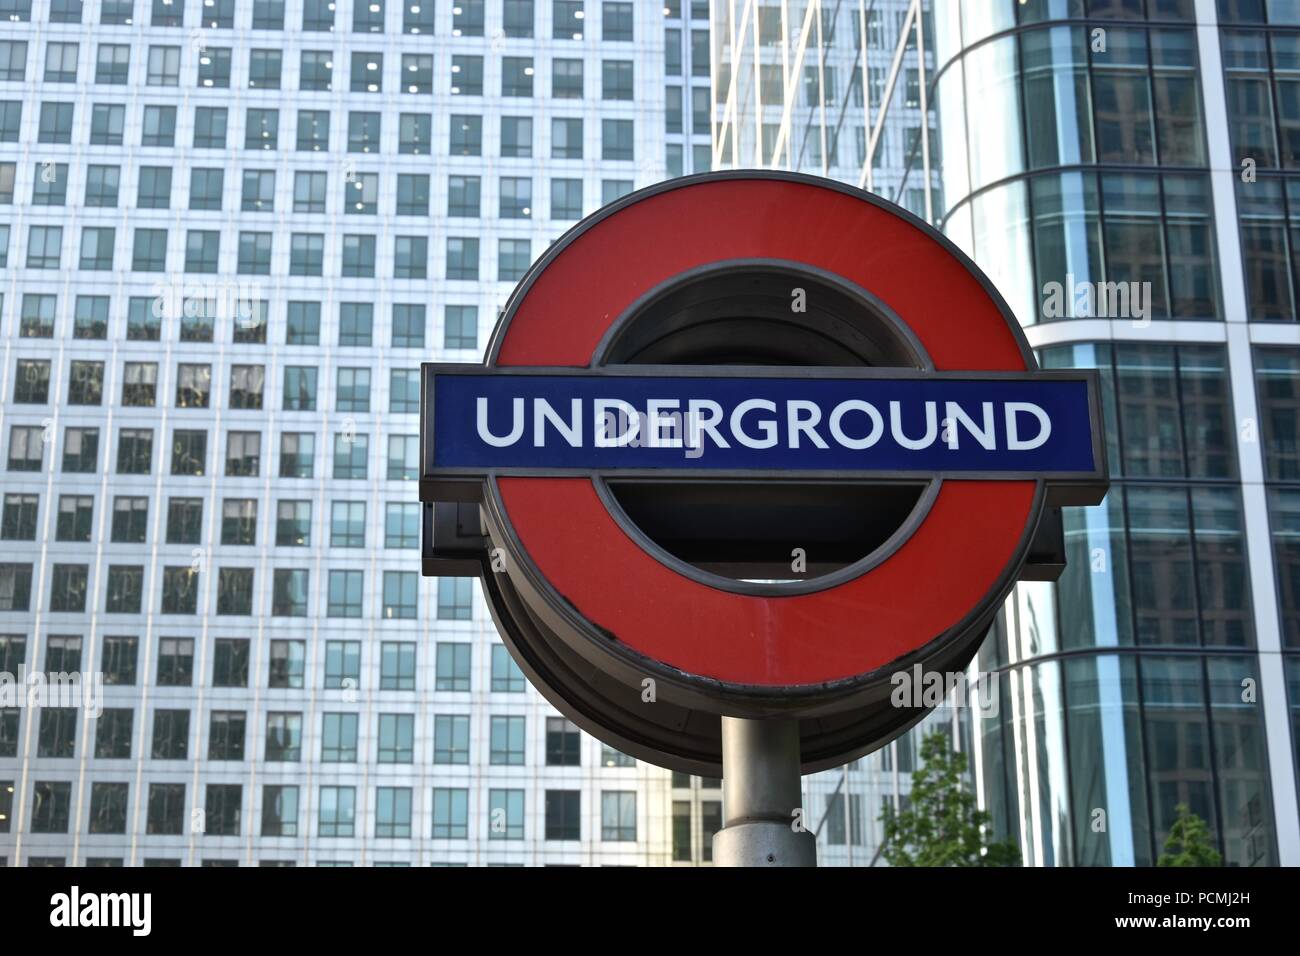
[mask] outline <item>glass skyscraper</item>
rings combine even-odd
[[[1101,368],[1113,485],[1103,506],[1064,512],[1069,567],[1058,585],[1021,585],[981,654],[980,666],[999,675],[1004,704],[997,719],[975,721],[976,778],[1001,830],[1018,838],[1028,863],[1098,865],[1153,864],[1181,803],[1206,820],[1227,865],[1300,864],[1294,732],[1300,645],[1295,636],[1293,471],[1300,339],[1295,333],[1286,202],[1293,185],[1287,131],[1296,123],[1293,79],[1300,13],[1294,4],[1197,0],[1035,0],[1021,3],[954,3],[934,3],[946,232],[995,279],[1046,366]]]

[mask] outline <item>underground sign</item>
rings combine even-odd
[[[477,574],[504,641],[533,684],[578,726],[631,755],[687,772],[720,774],[720,716],[796,718],[805,772],[830,767],[872,750],[924,715],[890,703],[891,676],[914,668],[951,673],[967,665],[1007,592],[1020,577],[1051,578],[1063,566],[1059,508],[1100,502],[1108,487],[1096,372],[1040,370],[1009,308],[975,266],[940,234],[895,206],[844,185],[790,174],[742,172],[684,178],[630,195],[576,225],[533,267],[507,303],[481,365],[426,363],[422,369],[420,498],[424,503],[423,566],[426,574]]]

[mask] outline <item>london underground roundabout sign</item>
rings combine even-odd
[[[723,718],[784,721],[797,727],[801,770],[832,767],[872,750],[924,715],[891,705],[891,675],[916,667],[949,672],[966,666],[1010,587],[1023,575],[1044,577],[1059,569],[1059,506],[1099,502],[1107,487],[1096,372],[1040,370],[1012,314],[978,269],[940,234],[892,205],[837,183],[787,174],[736,172],[679,179],[626,197],[585,220],[558,241],[521,282],[501,317],[482,365],[425,364],[422,371],[421,476],[426,574],[480,574],[497,625],[520,666],[544,695],[579,726],[627,753],[686,772],[721,775]]]

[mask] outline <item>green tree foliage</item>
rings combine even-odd
[[[947,866],[979,867],[1020,865],[1020,851],[1013,841],[986,843],[985,831],[990,821],[990,815],[978,808],[974,795],[964,787],[962,778],[967,766],[966,755],[951,749],[948,734],[936,731],[922,739],[921,766],[913,774],[910,807],[900,812],[887,805],[881,817],[884,828],[883,858],[892,866],[934,867]]]
[[[1157,863],[1161,867],[1222,867],[1222,856],[1214,847],[1207,823],[1191,810],[1187,804],[1179,804],[1176,808],[1176,817]]]

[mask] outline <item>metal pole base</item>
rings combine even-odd
[[[816,866],[816,843],[814,835],[805,829],[802,801],[798,723],[793,720],[762,720],[722,717],[722,733],[724,806],[728,823],[714,835],[713,854],[715,865],[741,867]]]
[[[716,866],[743,867],[813,867],[817,866],[815,837],[808,831],[796,832],[791,829],[791,824],[760,822],[730,824],[714,834],[713,857]]]

